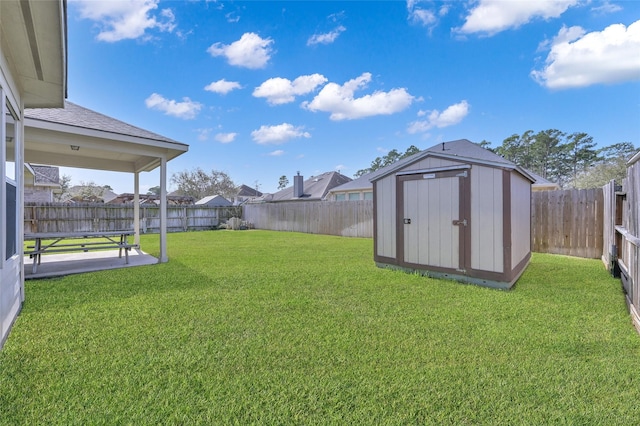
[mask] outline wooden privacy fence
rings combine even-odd
[[[373,238],[373,200],[361,200],[359,201],[327,201],[250,204],[243,206],[243,219],[254,227],[260,229],[300,232],[343,236]]]
[[[632,320],[636,328],[640,333],[640,151],[628,162],[627,176],[623,181],[621,186],[617,187],[613,181],[604,187],[605,201],[604,235],[605,241],[605,250],[603,254],[603,260],[614,276],[620,277]]]
[[[603,251],[603,191],[599,188],[594,189],[545,191],[532,192],[532,251],[588,258],[601,258]]]
[[[355,201],[331,201],[248,204],[241,207],[168,206],[167,231],[172,232],[213,229],[233,216],[240,217],[255,228],[264,229],[369,238],[373,237],[373,200]],[[599,258],[609,249],[603,245],[603,189],[590,189],[585,190],[541,191],[532,193],[532,251],[592,258]],[[106,231],[133,228],[133,205],[47,203],[43,204],[26,204],[25,209],[25,233]],[[142,233],[154,233],[159,231],[159,208],[155,206],[140,206],[140,224]]]
[[[601,258],[603,251],[603,202],[601,189],[544,191],[532,193],[532,237],[533,251],[591,258]],[[371,238],[373,234],[373,204],[371,200],[364,201],[312,202],[293,202],[257,204],[244,206],[243,219],[259,229],[264,229]]]
[[[116,205],[92,203],[65,204],[61,203],[26,203],[24,210],[24,233],[49,232],[89,232],[134,229],[134,207],[130,204],[124,205],[120,204]],[[194,206],[167,206],[167,232],[177,232],[214,229],[221,223],[234,216],[241,216],[241,207],[210,207]],[[158,233],[160,226],[160,211],[158,206],[140,206],[140,233]]]

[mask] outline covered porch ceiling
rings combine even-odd
[[[188,145],[128,124],[69,102],[65,100],[65,108],[39,108],[25,109],[24,132],[24,162],[98,170],[135,173],[153,170],[159,166],[162,158],[168,161],[188,151]]]

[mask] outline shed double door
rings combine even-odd
[[[468,181],[469,177],[469,169],[437,171],[398,176],[398,188],[402,210],[398,232],[398,255],[402,263],[412,267],[426,266],[436,270],[453,271],[460,273],[466,273],[468,259],[467,248],[467,236],[470,228],[468,208],[468,202],[470,198]]]

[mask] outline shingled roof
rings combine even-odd
[[[180,143],[172,139],[135,126],[83,107],[66,100],[64,108],[26,108],[23,115],[27,118],[59,124],[63,124],[80,128],[103,131],[127,136],[131,136],[160,141],[174,143]]]
[[[330,190],[335,187],[350,181],[352,179],[337,172],[325,172],[325,173],[311,177],[303,182],[303,197],[294,197],[294,187],[291,186],[273,194],[267,196],[264,201],[269,202],[298,201],[314,201],[323,199]]]
[[[372,182],[382,176],[390,173],[429,155],[442,155],[450,157],[457,157],[476,160],[480,162],[497,165],[502,165],[512,168],[516,168],[533,180],[526,170],[520,168],[512,162],[466,139],[461,139],[437,144],[427,149],[397,161],[389,165],[362,176],[352,181],[334,188],[329,192],[336,192],[362,190],[372,189]]]

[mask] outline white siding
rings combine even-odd
[[[511,177],[511,223],[512,257],[511,262],[513,268],[530,253],[531,247],[531,185],[529,181],[517,173],[512,172]]]
[[[471,219],[470,223],[471,239],[471,265],[472,269],[504,273],[503,250],[503,234],[504,228],[503,217],[503,193],[502,170],[480,166],[473,166],[471,173]]]

